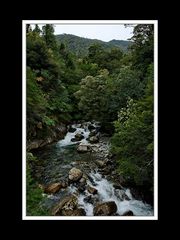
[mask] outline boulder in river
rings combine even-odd
[[[96,163],[97,164],[99,168],[101,168],[105,167],[105,162],[101,160],[97,160]]]
[[[94,126],[95,125],[89,124],[88,128],[90,131],[96,129],[96,127]]]
[[[73,142],[77,142],[77,139],[75,138],[71,138],[72,143]]]
[[[81,184],[86,185],[86,179],[83,175],[82,177],[79,181]]]
[[[69,179],[70,181],[75,182],[81,179],[81,178],[83,174],[81,170],[74,167],[75,168],[72,168],[69,172]]]
[[[98,192],[96,188],[93,187],[88,185],[87,187],[87,191],[92,194],[97,194],[97,192]]]
[[[94,129],[89,133],[89,137],[95,136],[97,134],[97,130],[95,129]]]
[[[89,138],[89,142],[92,143],[98,143],[99,142],[99,138],[97,136],[93,136]]]
[[[75,136],[76,141],[80,141],[85,137],[80,133],[76,133]]]
[[[94,207],[93,212],[94,216],[112,216],[116,213],[117,209],[117,206],[115,202],[113,201],[108,201],[110,202],[99,203]]]
[[[61,183],[53,183],[51,184],[50,184],[44,188],[44,192],[48,194],[54,194],[58,192],[62,187]]]
[[[51,214],[52,212],[52,215],[59,216],[63,216],[66,214],[66,210],[68,212],[70,209],[71,211],[77,209],[77,204],[78,202],[77,197],[73,196],[75,195],[70,195],[68,196],[67,196],[60,200],[60,202],[53,208]]]
[[[81,153],[84,153],[89,151],[90,150],[90,146],[89,146],[85,144],[81,144],[77,147],[77,151]]]
[[[84,201],[85,203],[89,203],[93,205],[97,203],[98,201],[98,196],[96,195],[88,195],[88,196],[84,198]]]
[[[68,132],[74,133],[76,130],[76,128],[75,128],[71,126],[70,126],[68,130]]]
[[[86,213],[84,209],[82,208],[76,208],[78,209],[70,210],[72,209],[66,210],[62,210],[62,216],[86,216]]]

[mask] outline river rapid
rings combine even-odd
[[[71,209],[83,209],[83,214],[78,214],[87,216],[100,215],[104,216],[106,212],[106,209],[104,213],[104,205],[98,207],[103,209],[96,209],[96,206],[108,202],[114,202],[116,206],[114,211],[107,212],[108,215],[115,216],[129,215],[140,216],[153,216],[153,210],[152,206],[140,200],[135,199],[129,189],[117,182],[118,177],[115,168],[115,164],[109,151],[110,146],[109,141],[109,137],[99,132],[100,124],[94,121],[92,122],[85,122],[69,126],[69,130],[64,138],[57,142],[34,151],[34,153],[39,159],[33,167],[34,177],[41,186],[48,186],[53,183],[65,182],[65,186],[58,191],[53,192],[53,193],[45,191],[42,203],[49,211],[58,205],[62,207],[61,201],[68,196],[74,196],[77,200]],[[81,176],[81,180],[75,181],[69,178],[69,171],[73,168],[79,169],[83,175]],[[61,215],[57,210],[55,214],[51,215]],[[69,210],[68,215],[75,214]],[[65,215],[61,208],[62,216]],[[85,181],[81,181],[83,177]]]

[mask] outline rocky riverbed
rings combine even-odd
[[[44,191],[44,199],[41,203],[49,209],[50,215],[61,216],[144,216],[153,215],[153,210],[150,205],[134,198],[129,190],[123,186],[123,177],[118,175],[116,171],[116,165],[109,151],[110,146],[109,141],[109,137],[100,132],[100,124],[94,121],[92,122],[84,122],[68,126],[68,131],[64,139],[63,139],[58,142],[42,148],[35,151],[35,155],[37,155],[39,160],[33,168],[34,172],[34,176],[39,183],[39,185]]]

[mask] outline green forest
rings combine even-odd
[[[73,46],[73,51],[68,41],[62,41],[62,39],[54,34],[54,26],[50,24],[43,25],[41,30],[37,23],[34,28],[30,24],[26,24],[26,61],[27,65],[26,72],[26,113],[27,119],[26,126],[27,144],[26,171],[27,181],[26,185],[27,215],[31,216],[50,215],[49,211],[41,203],[43,196],[44,189],[34,176],[34,166],[38,166],[39,159],[34,153],[34,149],[38,149],[58,141],[63,138],[67,131],[67,126],[75,123],[93,121],[101,122],[101,131],[109,136],[110,142],[110,152],[117,176],[124,178],[124,186],[129,187],[133,187],[142,193],[146,200],[153,206],[154,162],[154,59],[154,28],[153,24],[139,24],[134,26],[133,35],[125,49],[112,43],[106,49],[101,43],[101,41],[89,44],[85,51],[81,51],[79,55],[80,48],[84,49],[83,45],[79,46],[74,39]]]

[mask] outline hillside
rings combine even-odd
[[[130,41],[120,40],[112,40],[108,42],[100,41],[102,40],[84,38],[69,34],[59,34],[61,35],[56,35],[56,39],[60,42],[65,44],[69,51],[71,51],[77,55],[79,56],[83,56],[87,55],[89,47],[94,44],[98,44],[102,45],[105,50],[110,49],[114,47],[120,48],[124,51],[127,51],[128,46],[132,43]]]

